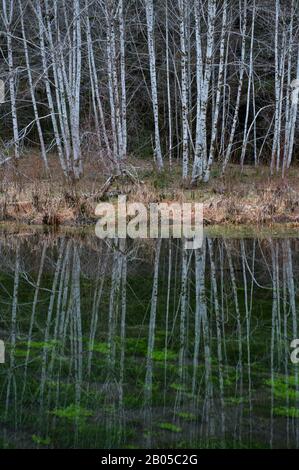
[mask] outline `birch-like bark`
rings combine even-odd
[[[197,100],[200,100],[200,104],[197,105],[197,122],[196,133],[195,154],[192,175],[192,183],[202,179],[207,167],[207,114],[209,93],[212,68],[212,61],[214,45],[214,38],[216,11],[216,0],[209,0],[208,5],[208,21],[207,42],[205,60],[205,65],[204,74],[202,71],[202,57],[200,31],[200,8],[197,1],[195,5],[196,33],[196,50],[197,58],[196,62],[197,66]],[[205,177],[208,178],[208,172]]]
[[[99,148],[100,153],[102,158],[103,155],[102,150],[102,136],[99,119],[99,113],[101,121],[104,116],[101,100],[97,100],[100,97],[99,92],[99,84],[97,83],[98,79],[96,70],[94,53],[90,22],[89,15],[89,2],[90,1],[86,0],[85,5],[85,13],[86,35],[88,58],[89,75],[90,79],[92,101],[94,117]],[[107,138],[107,133],[103,131],[103,139]],[[109,140],[107,139],[108,144],[107,147],[107,151],[109,148]],[[112,154],[109,154],[110,159]],[[105,127],[105,120],[104,125]],[[106,145],[106,139],[105,142]]]
[[[50,7],[49,0],[45,0],[46,12],[46,24],[45,26],[46,38],[49,43],[52,62],[52,67],[54,79],[56,104],[59,126],[68,173],[70,176],[72,172],[71,155],[71,133],[68,108],[69,107],[72,99],[69,79],[65,77],[65,65],[64,52],[62,48],[62,35],[60,31],[60,25],[57,6],[54,2],[54,9],[53,13],[55,21],[53,27],[51,19],[52,17],[52,12]],[[56,35],[57,33],[57,44],[53,42]],[[71,42],[69,42],[69,46],[71,49]]]
[[[285,68],[285,62],[287,51],[287,46],[286,42],[287,38],[286,36],[286,32],[284,29],[283,34],[282,45],[280,58],[279,79],[279,85],[280,89],[279,100],[278,124],[278,131],[277,129],[278,137],[277,143],[276,166],[276,171],[279,172],[281,164],[281,155],[283,158],[282,137],[281,139],[282,131],[282,124],[283,110],[284,90]]]
[[[222,166],[222,173],[224,173],[229,162],[230,161],[234,139],[238,121],[239,110],[242,91],[243,85],[243,81],[245,69],[245,63],[246,41],[247,17],[247,0],[243,0],[243,6],[241,12],[241,6],[242,2],[240,2],[240,13],[243,14],[243,23],[241,29],[241,35],[242,39],[241,44],[241,51],[240,66],[239,81],[235,106],[231,131],[229,140]]]
[[[120,157],[122,159],[126,158],[127,152],[127,108],[126,85],[126,74],[125,51],[125,27],[124,8],[124,4],[123,0],[119,0],[119,24],[120,62],[121,100],[121,120],[122,142],[122,153]]]
[[[292,96],[289,92],[291,91],[292,67],[293,64],[292,59],[294,47],[294,41],[293,32],[294,20],[294,0],[291,0],[291,16],[290,21],[288,41],[289,45],[287,53],[287,91],[286,95],[285,116],[285,136],[284,149],[282,169],[282,174],[284,175],[285,170],[287,163],[289,147],[290,131],[290,126],[292,111]]]
[[[39,137],[41,149],[41,155],[44,162],[45,168],[48,173],[49,169],[44,138],[41,124],[39,116],[35,94],[35,91],[33,81],[32,72],[30,62],[28,47],[25,29],[24,22],[25,9],[22,4],[22,0],[19,0],[19,6],[21,26],[22,35],[26,66],[27,70],[28,79],[32,104],[34,115]]]
[[[73,148],[73,166],[74,176],[77,180],[82,174],[83,169],[82,167],[80,137],[80,103],[81,81],[81,62],[82,54],[81,49],[82,45],[81,32],[81,21],[80,0],[74,0],[74,18],[73,22],[74,34],[73,52],[74,74],[72,95],[73,97],[73,105],[71,115],[72,142]]]
[[[213,114],[212,131],[208,162],[204,172],[203,178],[204,182],[208,182],[210,178],[211,167],[214,161],[215,148],[217,136],[218,123],[220,111],[221,91],[223,87],[224,64],[225,46],[225,38],[227,26],[227,0],[224,0],[223,5],[222,27],[221,34],[220,44],[219,63],[219,67],[217,89],[215,106],[215,110]]]
[[[195,0],[194,4],[195,26],[196,54],[196,88],[197,92],[196,103],[196,125],[195,148],[195,153],[192,173],[192,177],[193,183],[202,176],[203,168],[203,144],[202,140],[201,119],[201,99],[202,95],[203,73],[203,66],[202,49],[201,38],[200,7],[199,0]]]
[[[169,165],[171,169],[172,163],[173,132],[172,119],[172,108],[171,97],[170,76],[170,72],[169,49],[169,13],[168,0],[166,0],[165,11],[165,36],[166,58],[166,70],[167,92],[167,96],[168,118],[168,151]]]
[[[181,67],[181,94],[182,116],[182,149],[183,171],[183,179],[186,179],[188,175],[189,165],[189,126],[188,117],[189,113],[188,106],[188,85],[187,62],[186,35],[186,0],[179,0],[179,7],[180,17],[179,21],[180,25],[180,45]]]
[[[119,79],[117,71],[116,41],[116,35],[114,17],[114,12],[111,16],[110,27],[110,43],[112,63],[112,79],[114,96],[115,104],[116,128],[117,136],[117,152],[118,150],[117,159],[121,160],[123,156],[123,140],[122,123],[121,100],[120,94]]]
[[[59,159],[64,175],[68,177],[68,170],[65,159],[63,148],[58,125],[50,83],[48,71],[48,66],[46,53],[44,33],[45,27],[43,21],[43,16],[39,0],[34,3],[34,10],[37,17],[38,23],[39,32],[40,52],[42,60],[43,77],[45,85],[48,104],[50,112],[54,135],[58,153]]]
[[[279,70],[280,66],[279,61],[279,26],[280,4],[280,0],[275,0],[275,45],[274,43],[275,51],[275,121],[273,143],[272,147],[271,164],[271,175],[274,171],[276,161],[279,161],[280,142],[279,141],[279,123],[280,115],[279,117],[280,101],[280,96],[281,92],[280,87],[280,81]]]
[[[250,46],[250,54],[248,76],[247,98],[246,105],[246,109],[244,127],[243,141],[242,145],[241,158],[241,168],[243,168],[248,140],[248,135],[247,130],[249,117],[250,105],[250,101],[252,82],[254,80],[253,73],[253,55],[254,43],[255,25],[256,7],[255,0],[253,0],[252,9],[251,37]]]
[[[154,11],[153,0],[146,0],[145,6],[146,8],[147,34],[148,42],[149,64],[150,68],[151,96],[153,109],[153,113],[155,132],[155,159],[158,169],[161,170],[163,169],[163,162],[161,146],[160,137],[159,114],[158,98],[157,83],[156,60],[155,46],[154,35]]]
[[[124,31],[123,8],[121,5],[121,13],[122,19],[120,19],[120,13],[117,13],[117,4],[112,0],[106,0],[105,11],[107,26],[107,39],[106,43],[107,47],[108,86],[111,117],[111,125],[113,144],[113,159],[119,173],[121,163],[126,153],[126,142],[127,138],[126,123],[126,95],[125,72],[125,62]],[[118,60],[117,41],[117,34],[119,31],[119,51],[120,61]],[[117,16],[119,26],[117,29],[116,20]],[[120,69],[120,74],[117,70]]]
[[[219,153],[222,157],[225,152],[226,139],[227,131],[227,124],[229,115],[230,103],[231,93],[230,88],[228,82],[229,59],[230,47],[230,39],[231,33],[228,27],[227,41],[225,55],[223,88],[222,121],[221,130],[220,149]]]
[[[294,141],[296,125],[296,120],[298,111],[299,89],[299,48],[298,46],[297,64],[296,79],[292,83],[291,96],[291,100],[290,121],[287,136],[288,134],[287,160],[286,164],[286,168],[289,169],[293,157]]]
[[[15,0],[2,0],[3,13],[2,16],[6,33],[7,47],[8,68],[9,74],[9,82],[10,100],[12,121],[14,142],[14,156],[16,160],[20,157],[19,134],[17,112],[16,100],[15,77],[15,73],[16,71],[14,66],[13,53],[12,36],[13,38],[12,24],[14,12]]]
[[[108,81],[109,101],[110,105],[111,127],[112,135],[113,155],[114,163],[118,166],[118,140],[117,133],[116,110],[116,106],[114,93],[113,80],[113,57],[111,43],[112,45],[112,32],[111,21],[110,17],[111,13],[106,8],[107,33],[106,42],[107,46],[107,61]]]

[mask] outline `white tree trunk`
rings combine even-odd
[[[280,101],[280,96],[281,92],[280,88],[279,63],[279,23],[280,5],[280,1],[276,0],[275,3],[275,65],[275,121],[273,143],[272,147],[271,166],[271,175],[273,172],[275,167],[275,163],[279,158],[278,153],[280,149],[280,144],[278,132],[279,132],[279,123],[280,115],[279,117]]]
[[[185,0],[179,0],[180,22],[180,45],[181,67],[181,94],[182,116],[182,149],[183,171],[183,179],[187,178],[188,174],[189,166],[189,125],[188,118],[189,114],[188,105],[188,86],[187,63],[186,36],[186,4]]]
[[[231,156],[232,149],[236,130],[238,121],[239,110],[242,90],[245,67],[245,62],[246,40],[247,18],[247,0],[243,0],[243,11],[239,13],[242,14],[243,12],[243,24],[241,30],[241,35],[242,39],[241,48],[240,71],[238,88],[232,125],[229,141],[227,148],[222,166],[222,173],[224,173]]]
[[[71,119],[72,140],[73,150],[73,166],[74,176],[77,180],[82,174],[83,169],[82,166],[81,154],[80,137],[80,102],[81,80],[81,46],[82,48],[81,39],[81,21],[80,0],[74,0],[74,22],[73,26],[74,30],[74,41],[73,45],[74,61],[74,69],[75,71],[73,85],[73,105]]]
[[[172,109],[171,98],[170,75],[169,52],[169,21],[168,4],[168,0],[166,0],[165,12],[166,22],[165,27],[166,31],[165,36],[166,34],[166,39],[165,43],[166,49],[166,69],[167,91],[167,95],[168,117],[168,150],[169,166],[172,167],[172,154],[173,138],[172,133],[173,135],[172,126]]]
[[[120,60],[121,94],[121,118],[122,140],[122,153],[120,156],[121,160],[125,158],[127,154],[127,109],[126,86],[126,76],[125,53],[125,29],[124,8],[124,4],[123,0],[119,0],[119,32],[120,54]]]
[[[207,41],[205,61],[205,69],[203,74],[201,65],[202,61],[200,30],[200,23],[199,6],[196,1],[195,9],[196,17],[196,29],[197,33],[196,37],[197,55],[197,100],[199,100],[199,92],[200,94],[200,105],[197,104],[197,125],[195,149],[195,155],[192,174],[192,181],[194,184],[197,180],[201,180],[207,168],[207,112],[212,66],[212,62],[214,43],[214,37],[216,10],[216,0],[209,0],[208,5],[208,22]]]
[[[36,100],[34,87],[32,74],[29,55],[28,48],[27,40],[25,31],[24,20],[25,9],[23,8],[21,0],[19,0],[19,6],[21,26],[23,42],[24,51],[27,71],[30,91],[35,120],[38,132],[40,142],[42,159],[43,159],[46,171],[48,172],[49,170],[45,144],[44,139],[43,132],[38,112],[37,104]]]
[[[147,33],[150,71],[151,89],[151,95],[152,101],[154,122],[155,132],[155,158],[158,169],[161,170],[163,169],[163,162],[160,139],[159,117],[158,96],[157,87],[156,64],[155,44],[154,39],[154,13],[153,0],[146,0],[145,7],[146,5]]]
[[[11,29],[14,11],[14,0],[2,0],[3,11],[3,15],[2,15],[6,32],[7,46],[8,65],[9,75],[9,86],[10,96],[11,110],[13,131],[14,143],[14,154],[16,160],[20,157],[19,140],[19,134],[17,114],[16,100],[15,79],[15,71],[13,57],[12,33]]]
[[[252,11],[251,37],[250,48],[250,55],[248,75],[247,99],[246,104],[246,110],[244,128],[243,140],[241,156],[241,167],[243,168],[245,157],[248,140],[248,136],[247,131],[249,115],[250,105],[251,86],[254,79],[253,74],[253,57],[254,41],[255,25],[255,21],[256,9],[255,0],[253,0]]]
[[[62,169],[65,176],[68,176],[68,169],[65,160],[62,143],[59,131],[56,115],[52,93],[50,83],[48,72],[48,65],[47,61],[45,43],[44,34],[45,26],[43,22],[43,17],[40,2],[36,0],[34,9],[38,20],[39,34],[40,47],[40,51],[42,62],[43,77],[45,85],[48,104],[51,115],[52,125],[59,158]]]
[[[222,26],[220,44],[219,65],[218,78],[216,98],[215,106],[215,110],[213,114],[212,131],[210,147],[209,156],[208,160],[203,177],[204,182],[208,182],[210,178],[210,174],[212,163],[213,165],[217,133],[217,129],[220,111],[221,91],[223,87],[224,62],[225,46],[225,39],[227,24],[227,0],[224,0],[223,7]]]

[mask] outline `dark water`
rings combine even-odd
[[[290,357],[290,343],[298,334],[298,315],[299,239],[239,239],[207,238],[202,250],[184,252],[180,241],[123,242],[108,245],[92,236],[74,237],[35,234],[1,236],[0,309],[0,338],[6,343],[6,363],[0,365],[0,447],[103,448],[180,448],[299,447],[299,366],[292,363]]]

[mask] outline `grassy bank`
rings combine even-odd
[[[109,173],[93,162],[86,166],[86,171],[83,179],[75,183],[65,181],[53,157],[50,176],[44,175],[38,156],[29,158],[20,160],[18,168],[10,166],[1,170],[0,178],[0,221],[34,225],[65,226],[84,226],[96,222],[94,211],[97,203],[104,200],[114,202],[119,194],[126,194],[129,201],[144,202],[142,203],[179,201],[200,202],[204,203],[204,221],[206,226],[246,225],[267,226],[286,224],[290,227],[299,227],[299,168],[293,168],[285,178],[270,176],[268,167],[245,167],[242,173],[239,166],[231,166],[224,178],[215,170],[213,176],[208,184],[201,184],[196,188],[192,188],[186,184],[184,188],[181,183],[180,167],[174,166],[171,172],[166,171],[161,174],[154,172],[151,163],[137,160],[128,162],[126,175],[114,179],[107,184]]]

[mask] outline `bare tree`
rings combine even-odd
[[[156,60],[155,46],[154,33],[154,9],[153,0],[146,0],[145,6],[146,10],[147,31],[148,45],[149,63],[150,69],[151,91],[151,95],[153,111],[155,134],[155,157],[157,166],[160,171],[163,167],[163,162],[161,146],[160,138],[159,113],[157,83]]]

